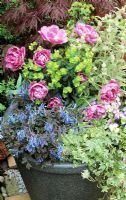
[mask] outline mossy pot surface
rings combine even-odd
[[[27,189],[30,195],[32,200],[97,200],[101,197],[103,196],[103,195],[97,187],[96,183],[91,182],[87,180],[83,180],[81,176],[81,172],[85,169],[86,169],[85,166],[75,167],[71,164],[66,163],[64,164],[54,164],[46,165],[44,168],[40,166],[37,166],[33,164],[33,167],[29,170],[27,169],[25,165],[21,164],[20,160],[17,160],[17,164],[19,168],[20,172],[25,183]]]

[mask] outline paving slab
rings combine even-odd
[[[25,194],[16,196],[8,197],[6,197],[5,200],[31,200],[31,199],[28,193]]]
[[[13,156],[9,156],[7,160],[8,161],[8,165],[10,169],[14,168],[18,168],[17,167],[15,160]]]

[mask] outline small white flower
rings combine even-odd
[[[110,124],[109,127],[110,131],[113,132],[117,133],[121,130],[118,128],[118,124],[114,123],[115,124]]]
[[[116,102],[112,102],[111,107],[112,105],[113,109],[117,109],[118,108],[118,104]]]
[[[88,179],[90,176],[90,172],[88,170],[84,170],[83,174],[82,172],[82,176],[84,179]]]
[[[104,105],[107,112],[112,112],[112,106],[110,104],[106,104]]]

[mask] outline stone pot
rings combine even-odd
[[[32,200],[97,200],[101,197],[103,197],[103,195],[97,187],[96,183],[88,181],[89,180],[83,180],[81,176],[81,172],[86,168],[84,166],[76,167],[76,168],[71,164],[54,164],[46,165],[43,169],[41,166],[37,166],[33,164],[33,166],[29,171],[18,159],[17,163],[18,167],[23,179],[27,189],[30,195]]]

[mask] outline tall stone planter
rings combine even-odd
[[[18,160],[17,163],[18,166],[23,179],[27,189],[30,195],[32,200],[97,200],[101,197],[103,196],[103,195],[97,187],[96,183],[91,182],[87,180],[83,180],[81,177],[81,173],[84,169],[84,166],[79,166],[81,167],[74,168],[72,164],[62,164],[46,165],[46,167],[42,168],[43,167],[33,165],[33,166],[30,170],[26,169],[26,166],[24,165]]]

